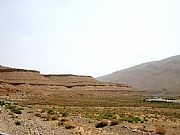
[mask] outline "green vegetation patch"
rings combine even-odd
[[[15,105],[9,102],[6,102],[2,100],[0,100],[0,106],[4,106],[5,104],[6,109],[8,109],[12,112],[16,114],[22,114],[22,111],[20,111],[25,109],[21,107],[18,107]]]
[[[16,106],[11,104],[6,104],[6,108],[10,110],[12,112],[16,114],[22,114],[22,110],[21,112],[22,108]]]
[[[5,104],[5,102],[0,100],[0,106],[4,106]]]
[[[67,112],[63,112],[62,115],[62,117],[66,117],[70,114]]]
[[[55,114],[54,110],[50,108],[48,110],[47,108],[47,113],[51,115]]]
[[[140,117],[129,116],[122,116],[120,119],[120,121],[126,121],[130,123],[136,123],[144,121],[139,118]]]

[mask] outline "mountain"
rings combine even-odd
[[[145,90],[154,95],[180,95],[180,55],[179,55],[158,61],[155,61],[142,64],[126,69],[114,72],[114,73],[96,78],[97,80],[106,82],[121,83],[125,83],[135,87],[142,90]]]

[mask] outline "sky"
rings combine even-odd
[[[72,74],[89,75],[96,77],[104,75],[139,64],[151,61],[160,60],[172,56],[180,54],[180,0],[0,0],[0,64],[6,66],[39,70],[44,74]]]

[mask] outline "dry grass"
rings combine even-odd
[[[112,120],[110,124],[110,126],[115,126],[119,124],[119,121],[117,120]]]
[[[55,114],[51,116],[51,120],[58,120],[59,116],[56,114]]]
[[[165,135],[166,133],[165,127],[157,125],[155,127],[155,133],[161,135]]]

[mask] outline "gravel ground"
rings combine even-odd
[[[62,126],[58,126],[57,121],[44,121],[41,119],[37,117],[35,117],[33,113],[27,113],[24,109],[23,114],[17,115],[10,113],[9,110],[8,110],[3,107],[2,106],[0,113],[0,132],[3,132],[8,134],[9,135],[155,135],[152,133],[146,133],[141,131],[137,131],[131,128],[123,126],[123,125],[114,126],[112,127],[108,126],[104,128],[95,128],[95,121],[89,123],[89,119],[78,117],[71,117],[67,118],[69,119],[68,125],[74,125],[74,129],[67,129]],[[18,122],[16,121],[20,122],[20,125],[16,125],[15,122]]]

